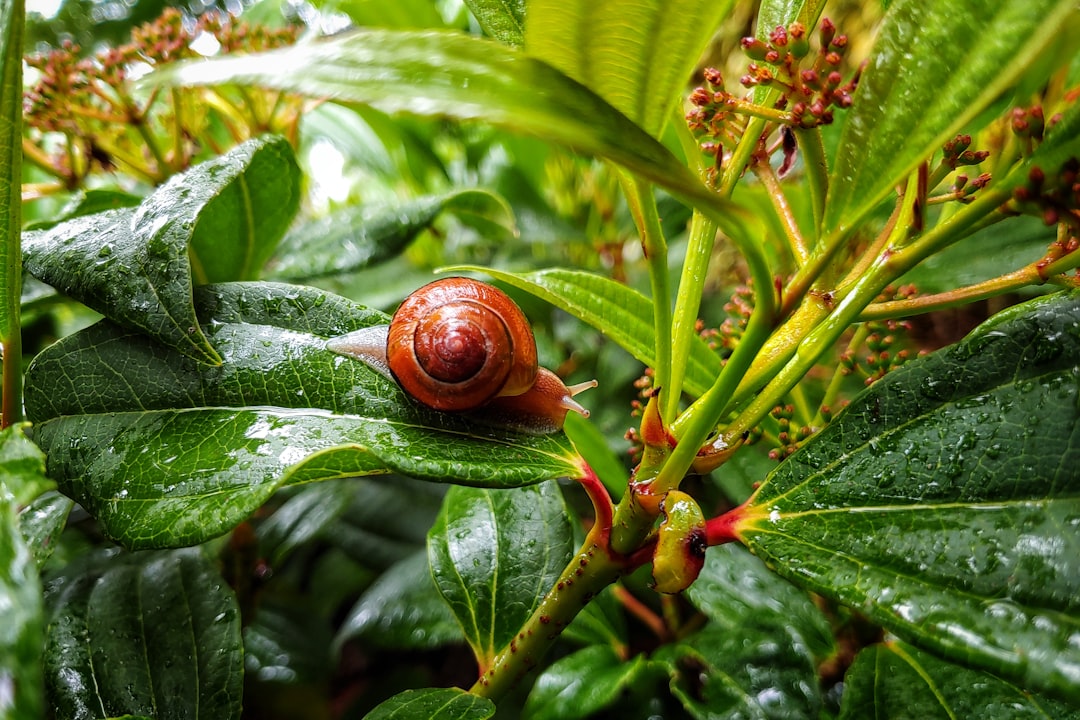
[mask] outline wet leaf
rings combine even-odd
[[[800,585],[858,609],[905,640],[976,668],[988,670],[1030,689],[1080,699],[1080,557],[1073,550],[1080,542],[1080,475],[1075,472],[1080,435],[1080,294],[1059,294],[1023,304],[991,319],[959,344],[909,364],[883,378],[852,402],[845,412],[774,471],[741,511],[736,530],[747,545],[780,573]]]
[[[281,250],[268,275],[275,279],[293,280],[314,278],[356,271],[396,256],[421,232],[429,227],[443,213],[452,213],[464,218],[477,217],[512,234],[515,230],[512,211],[503,199],[489,192],[478,190],[462,190],[456,192],[415,198],[403,204],[386,207],[349,207],[291,230],[283,241]]]
[[[0,624],[0,714],[6,717],[23,717],[34,718],[42,716],[42,682],[41,661],[44,632],[44,623],[40,581],[34,556],[20,531],[20,498],[33,497],[46,483],[42,455],[24,435],[22,425],[12,425],[0,432],[0,604],[3,620]]]
[[[298,45],[270,53],[174,65],[145,79],[151,85],[209,85],[235,83],[282,89],[343,102],[365,103],[384,112],[483,121],[609,159],[648,179],[714,208],[728,207],[711,192],[661,143],[593,92],[542,61],[507,46],[454,32],[401,32],[365,29],[324,41]],[[656,102],[674,102],[668,96]]]
[[[734,0],[642,0],[630,3],[613,0],[530,0],[525,24],[526,49],[529,55],[544,60],[595,92],[654,137],[660,136],[717,26],[730,12]]]
[[[831,627],[827,619],[811,600],[808,594],[767,569],[762,562],[737,544],[710,548],[706,554],[706,562],[699,577],[686,591],[686,596],[715,624],[735,632],[745,623],[764,616],[773,618],[774,623],[785,625],[788,632],[799,636],[819,663],[833,655],[836,649]]]
[[[569,518],[560,490],[554,482],[506,490],[452,487],[445,498],[442,511],[429,535],[428,553],[436,585],[456,617],[483,670],[490,664],[496,653],[512,640],[519,628],[551,588],[573,553]]]
[[[377,646],[401,649],[427,649],[463,639],[461,626],[435,586],[426,551],[422,549],[389,568],[360,598],[350,610],[335,640],[336,648],[352,638],[361,638],[366,642]]]
[[[430,720],[485,720],[495,715],[495,706],[490,700],[469,693],[457,688],[429,688],[403,691],[381,704],[365,716],[365,720],[412,720],[425,717]]]
[[[321,533],[322,539],[340,549],[362,566],[376,570],[386,570],[425,546],[427,533],[439,513],[445,491],[445,486],[395,475],[351,479],[349,483],[355,490],[345,513]]]
[[[284,139],[269,136],[248,141],[222,156],[172,178],[137,207],[78,217],[46,231],[24,232],[24,264],[28,272],[129,329],[140,331],[202,363],[218,364],[221,358],[200,329],[192,304],[192,283],[254,278],[280,239],[299,202],[299,173],[291,148]]]
[[[1068,720],[1080,717],[1080,711],[1050,699],[1030,694],[989,674],[946,662],[902,642],[895,641],[866,648],[860,652],[845,677],[840,720],[859,720],[870,717],[886,720],[922,720],[964,718],[998,718],[1042,720],[1049,718]]]
[[[54,490],[50,490],[42,494],[20,509],[19,516],[20,528],[25,542],[33,556],[37,567],[41,568],[51,555],[64,528],[69,514],[74,505],[72,501]]]
[[[197,550],[129,554],[112,550],[86,554],[47,580],[44,597],[51,617],[45,648],[45,672],[49,700],[57,717],[112,717],[128,714],[159,718],[212,717],[239,718],[243,680],[243,655],[239,614],[234,597],[210,561]]]
[[[217,368],[196,363],[146,338],[105,321],[60,341],[36,357],[27,373],[27,413],[35,422],[35,439],[49,457],[49,473],[64,491],[99,519],[107,535],[130,547],[165,547],[198,543],[232,529],[283,485],[393,471],[437,482],[514,486],[577,473],[578,458],[564,435],[532,436],[483,422],[482,418],[429,411],[406,398],[396,384],[361,361],[343,357],[325,349],[325,339],[387,320],[387,316],[318,290],[266,283],[238,283],[199,288],[195,295],[204,330],[222,354],[223,363]]]
[[[798,635],[787,631],[782,620],[773,616],[750,618],[740,627],[731,629],[712,624],[687,639],[662,647],[655,658],[668,666],[671,675],[670,688],[692,717],[702,720],[725,718],[766,718],[780,720],[816,719],[822,706],[816,668],[811,654]]]
[[[528,697],[522,715],[525,720],[576,720],[591,717],[613,704],[622,694],[639,681],[642,675],[650,671],[649,664],[644,655],[638,655],[628,661],[621,660],[611,646],[597,645],[584,648],[558,660],[541,673]]]
[[[261,600],[254,618],[243,630],[245,680],[248,692],[259,683],[293,684],[326,682],[334,670],[326,648],[330,641],[330,630],[325,620],[305,602],[310,596],[298,600],[283,594],[273,595],[267,594]]]
[[[831,176],[823,223],[826,231],[846,231],[854,226],[919,164],[960,131],[977,131],[976,119],[986,122],[991,118],[979,115],[1035,67],[1039,52],[1076,17],[1073,0],[1003,0],[991,3],[984,0],[959,0],[947,3],[927,3],[916,0],[896,1],[889,9],[844,125],[839,154]]]

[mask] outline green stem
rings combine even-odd
[[[1051,283],[1074,287],[1075,283],[1067,279],[1055,277],[1080,266],[1080,253],[1075,252],[1041,267],[1037,262],[1001,276],[950,291],[902,300],[874,303],[867,307],[859,317],[859,322],[910,316],[964,305],[980,300],[991,298],[1029,286]]]
[[[774,212],[782,227],[789,251],[797,266],[804,264],[809,256],[809,252],[805,240],[777,176],[772,167],[767,161],[753,163],[753,171],[765,189],[772,203]]]
[[[671,369],[672,347],[672,316],[668,270],[668,247],[661,228],[654,194],[650,185],[632,176],[622,175],[628,199],[642,238],[642,245],[649,270],[654,318],[654,330],[656,347],[655,386],[667,390]]]
[[[676,488],[690,468],[700,449],[713,431],[732,399],[742,379],[758,352],[768,339],[774,328],[776,301],[767,268],[758,268],[758,272],[751,266],[756,289],[755,306],[742,337],[713,386],[680,417],[680,425],[675,430],[679,441],[653,483],[655,495]],[[736,438],[730,445],[742,438]]]
[[[717,223],[698,212],[694,212],[689,230],[687,253],[679,283],[674,312],[672,334],[672,351],[670,375],[667,385],[662,386],[668,391],[661,396],[661,416],[669,423],[674,421],[677,416],[684,382],[709,264],[714,246]]]
[[[803,154],[804,165],[814,222],[813,235],[815,239],[821,231],[823,214],[828,188],[828,166],[822,136],[819,128],[796,128],[794,131]]]
[[[23,34],[25,17],[23,0],[14,0],[0,7],[0,53],[0,130],[0,173],[0,215],[4,218],[0,243],[4,274],[0,280],[3,308],[0,314],[0,348],[2,352],[2,401],[0,405],[0,427],[7,427],[22,420],[22,384],[21,371],[22,359],[20,314],[21,306],[21,193],[22,119],[21,107]]]
[[[766,124],[766,120],[759,117],[751,117],[727,165],[724,169],[723,176],[719,189],[719,195],[725,199],[730,197],[757,147],[758,142]]]
[[[599,480],[587,466],[581,481],[594,505],[596,519],[582,546],[512,641],[501,650],[471,689],[471,693],[497,700],[503,696],[536,665],[562,632],[591,599],[631,567],[627,560],[611,554],[609,550],[612,522],[610,501]]]

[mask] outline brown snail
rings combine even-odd
[[[498,420],[533,433],[551,433],[561,428],[567,412],[572,410],[588,417],[588,412],[572,398],[583,389],[596,386],[594,381],[567,388],[554,372],[538,367],[535,339],[524,314],[506,294],[490,285],[462,277],[440,279],[421,288],[404,299],[389,324],[366,328],[326,341],[329,350],[364,361],[397,382],[410,397],[427,407],[448,412],[484,409]]]

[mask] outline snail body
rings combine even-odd
[[[552,372],[538,367],[535,339],[524,314],[505,293],[490,285],[465,278],[445,278],[424,286],[404,300],[388,325],[365,328],[327,341],[328,350],[364,361],[393,379],[410,397],[425,406],[444,412],[468,411],[486,407],[500,421],[534,433],[552,432],[561,428],[567,411],[573,410],[585,416],[589,413],[572,398],[578,391],[594,386],[596,381],[569,388]]]

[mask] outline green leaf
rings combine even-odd
[[[522,715],[525,720],[577,720],[592,716],[610,706],[639,680],[642,674],[649,671],[649,664],[644,655],[638,655],[628,661],[622,660],[611,646],[597,645],[582,649],[551,664],[538,678],[528,697]]]
[[[838,158],[832,172],[824,217],[824,230],[844,232],[853,227],[907,175],[960,130],[974,132],[979,115],[1030,71],[1041,49],[1076,18],[1073,0],[960,0],[928,4],[919,0],[903,0],[893,3],[879,33],[868,68],[863,73],[843,130]]]
[[[1080,718],[1080,710],[1028,693],[989,674],[944,661],[899,641],[871,646],[861,651],[845,676],[840,720],[858,720],[871,717],[892,720],[922,720],[968,718],[998,718],[1044,720],[1048,718],[1063,720]]]
[[[485,32],[492,37],[510,46],[520,46],[524,43],[526,6],[524,0],[465,0],[465,3]]]
[[[345,512],[357,488],[355,481],[339,480],[300,487],[257,528],[260,552],[272,567],[280,566],[293,551],[314,539]]]
[[[628,637],[623,607],[615,595],[614,586],[608,586],[591,600],[575,617],[562,633],[562,638],[584,645],[608,644],[619,652],[626,652],[628,648]]]
[[[256,274],[280,238],[297,207],[299,192],[298,172],[290,145],[283,139],[271,136],[245,142],[228,153],[174,177],[135,209],[120,209],[74,219],[46,231],[24,233],[24,263],[28,272],[105,315],[123,327],[143,332],[192,358],[208,364],[218,364],[222,360],[198,326],[192,303],[192,279],[205,283],[208,278],[240,279]]]
[[[606,437],[594,422],[576,413],[568,413],[564,423],[564,431],[588,465],[596,474],[614,499],[619,500],[626,489],[629,481],[629,474],[623,462],[611,448]]]
[[[145,338],[104,321],[54,344],[36,358],[27,372],[27,413],[35,422],[35,439],[49,456],[49,473],[67,494],[97,517],[107,535],[130,547],[166,547],[198,543],[232,529],[283,485],[393,471],[432,481],[511,487],[578,473],[579,459],[564,435],[533,436],[483,422],[478,416],[435,412],[408,400],[396,384],[361,361],[345,358],[326,349],[324,339],[388,320],[385,315],[315,289],[267,283],[237,283],[198,288],[195,299],[205,333],[222,353],[223,363],[216,367],[196,363]]]
[[[327,652],[331,632],[323,618],[309,606],[315,594],[311,591],[298,598],[280,592],[275,595],[268,592],[261,597],[254,619],[243,628],[245,678],[249,695],[255,683],[296,684],[325,682],[332,672],[331,660]],[[251,704],[267,706],[257,700],[253,703],[249,700],[249,712]]]
[[[1080,556],[1073,550],[1080,542],[1080,474],[1074,472],[1080,440],[1080,294],[1059,294],[1023,304],[991,319],[959,344],[909,364],[878,381],[849,405],[845,412],[774,471],[742,510],[735,528],[744,542],[782,575],[807,588],[858,609],[903,639],[977,668],[983,668],[1028,688],[1080,699]]]
[[[367,568],[384,571],[413,554],[416,550],[425,546],[428,529],[432,526],[440,510],[445,492],[444,486],[394,475],[352,479],[349,483],[354,487],[354,494],[346,512],[320,534],[323,540],[341,549],[356,562]]]
[[[24,230],[47,230],[59,224],[80,217],[100,213],[110,210],[136,207],[142,202],[143,198],[120,189],[95,188],[76,192],[60,211],[57,215],[47,219],[27,224]]]
[[[763,0],[758,11],[756,37],[766,40],[769,34],[778,26],[786,27],[793,21],[800,21],[809,29],[815,26],[818,18],[825,4],[822,0]]]
[[[258,85],[347,102],[366,103],[384,112],[477,120],[563,144],[582,152],[607,158],[648,179],[717,207],[722,204],[666,147],[594,93],[543,62],[503,45],[455,32],[397,32],[365,29],[323,41],[297,45],[268,53],[173,65],[143,81],[152,85],[211,85],[227,83]]]
[[[159,222],[162,215],[191,223],[192,227],[180,229],[180,238],[188,238],[193,277],[197,284],[258,279],[266,262],[273,253],[297,211],[301,194],[300,173],[292,147],[283,137],[263,136],[244,143],[222,156],[196,166],[183,175],[175,177],[144,202],[142,211],[149,213]],[[191,209],[179,212],[175,208],[183,208],[186,203]],[[146,207],[155,200],[156,206]]]
[[[355,271],[398,255],[419,233],[428,228],[444,212],[483,218],[511,233],[515,231],[512,211],[503,199],[492,193],[480,190],[463,190],[451,193],[420,197],[403,204],[390,207],[350,207],[292,230],[283,241],[281,250],[269,273],[270,277],[292,280],[313,278]]]
[[[819,683],[812,655],[797,634],[788,633],[781,619],[771,616],[749,619],[740,627],[732,629],[711,624],[701,631],[680,642],[665,646],[656,654],[656,659],[667,664],[671,675],[670,688],[691,716],[700,720],[717,720],[721,718],[775,718],[779,720],[817,719],[821,708]]]
[[[633,289],[602,276],[575,270],[552,269],[526,273],[512,273],[479,266],[462,265],[445,269],[451,271],[471,271],[484,273],[533,294],[596,328],[647,366],[655,366],[655,348],[651,301]],[[692,345],[686,380],[686,391],[698,397],[709,389],[721,368],[720,358],[699,338],[695,338]]]
[[[159,718],[180,717],[239,718],[243,680],[243,653],[239,613],[235,599],[210,561],[197,550],[129,554],[111,550],[85,555],[47,580],[45,598],[51,616],[45,650],[45,671],[49,697],[57,717],[110,717],[133,714]]]
[[[444,500],[443,509],[429,534],[428,553],[436,585],[455,615],[482,669],[489,666],[496,653],[512,640],[519,628],[551,588],[570,559],[573,551],[568,513],[557,483],[545,483],[535,486],[497,491],[477,488],[452,487]]]
[[[755,558],[742,547],[731,544],[708,549],[705,565],[696,581],[686,591],[687,596],[713,623],[734,631],[750,620],[764,616],[774,617],[777,623],[783,623],[789,632],[799,636],[819,663],[834,655],[836,649],[831,627],[828,620],[811,600],[807,594],[768,570],[761,561]]]
[[[0,624],[0,716],[36,718],[43,715],[41,658],[44,633],[44,624],[40,582],[34,557],[20,532],[19,497],[26,497],[45,483],[43,456],[23,435],[22,426],[14,425],[0,431],[0,604],[3,620]]]
[[[461,628],[450,608],[439,593],[432,578],[427,552],[421,549],[390,568],[371,585],[349,611],[334,642],[337,649],[349,639],[360,638],[375,646],[411,650],[432,648],[463,639]]]
[[[530,55],[547,62],[595,92],[654,137],[660,136],[716,28],[729,13],[734,0],[642,0],[635,2],[616,0],[530,0],[526,20],[526,49]]]
[[[420,718],[431,720],[486,720],[495,714],[495,705],[488,699],[471,694],[458,688],[426,688],[428,689],[407,690],[385,701],[365,716],[365,720],[416,720]]]
[[[38,568],[42,567],[52,554],[66,523],[69,514],[74,505],[72,501],[53,489],[40,495],[20,510],[19,521],[23,538],[33,557]]]

